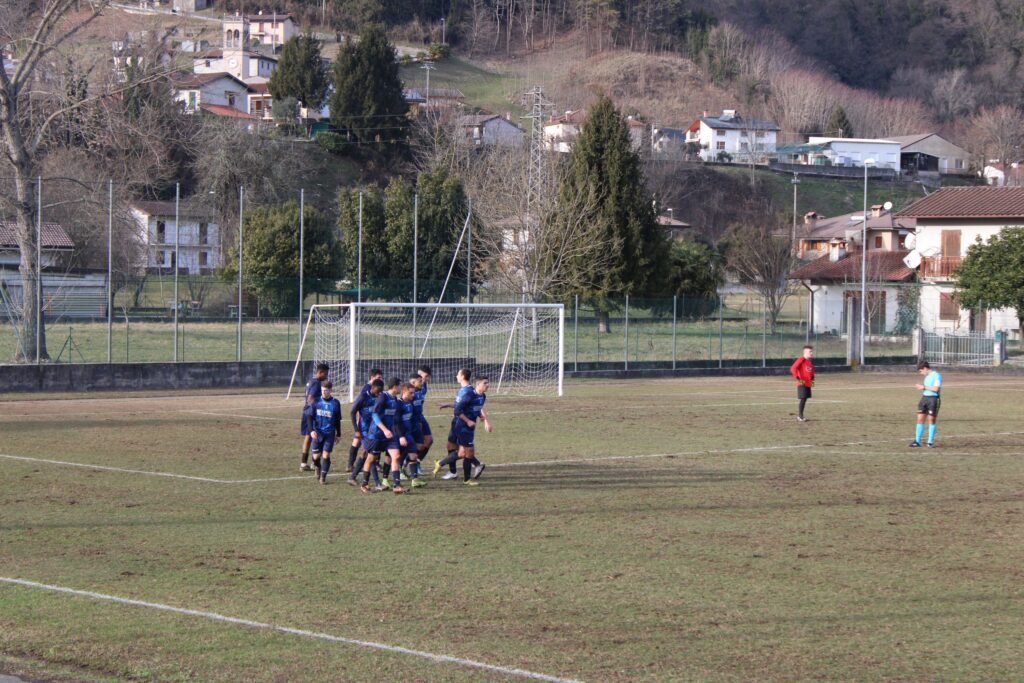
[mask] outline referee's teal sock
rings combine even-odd
[[[935,436],[937,425],[933,423],[928,426],[928,443],[930,444],[934,443]]]
[[[920,443],[924,434],[925,425],[922,423],[918,423],[916,426],[916,431],[915,442]]]

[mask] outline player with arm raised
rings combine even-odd
[[[313,405],[321,395],[321,384],[327,379],[329,372],[329,366],[321,362],[316,368],[314,376],[307,383],[305,389],[305,398],[301,417],[300,434],[303,440],[301,454],[300,471],[316,470],[319,478],[319,469],[315,454],[312,468],[308,463],[312,441],[311,437],[313,412]]]
[[[471,371],[467,368],[461,368],[456,375],[461,388],[457,392],[455,402],[450,404],[440,404],[439,409],[454,408],[454,413],[449,430],[446,447],[447,454],[444,459],[436,461],[433,470],[432,476],[436,478],[441,469],[446,466],[450,468],[449,472],[441,477],[445,480],[457,478],[457,468],[456,464],[459,458],[457,441],[459,406],[461,401],[468,400],[473,391],[471,384]]]
[[[369,378],[350,408],[350,415],[353,427],[353,439],[349,450],[347,467],[346,472],[352,473],[359,470],[354,469],[358,456],[362,438],[362,431],[360,427],[360,417],[365,404],[372,401],[369,395],[372,382],[376,379],[383,379],[382,371],[377,368],[372,368],[369,373]]]
[[[336,438],[340,436],[342,408],[340,402],[331,395],[332,383],[326,380],[322,385],[322,394],[313,404],[313,414],[311,435],[314,461],[319,461],[318,479],[322,485],[327,483],[327,475],[330,468],[330,459]]]
[[[456,408],[456,417],[458,429],[457,437],[459,450],[458,455],[463,462],[463,473],[464,483],[468,485],[477,485],[480,476],[486,467],[475,455],[475,429],[478,422],[482,420],[486,431],[489,433],[493,430],[484,408],[486,400],[486,393],[489,388],[489,381],[487,377],[481,376],[476,379],[475,388],[469,395],[467,400],[460,401]]]
[[[942,386],[942,375],[931,368],[927,361],[921,361],[918,365],[918,373],[925,376],[922,384],[917,384],[916,388],[923,392],[918,404],[915,438],[908,446],[913,447],[921,447],[925,428],[925,424],[927,420],[927,447],[933,448],[936,430],[937,417],[940,406],[940,398]]]

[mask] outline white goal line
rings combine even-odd
[[[16,578],[0,577],[0,583],[106,601],[129,606],[140,607],[219,622],[278,632],[289,635],[344,644],[424,659],[444,664],[452,664],[520,678],[558,683],[580,683],[580,681],[512,667],[501,666],[470,659],[439,654],[377,642],[363,640],[224,615],[213,612],[177,607],[170,605],[43,583]]]

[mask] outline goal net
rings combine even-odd
[[[457,387],[456,372],[463,367],[472,369],[474,376],[487,375],[491,382],[491,393],[514,395],[561,395],[563,374],[564,309],[561,304],[444,304],[354,303],[337,305],[315,305],[311,310],[293,374],[289,395],[297,379],[303,383],[317,363],[327,363],[336,394],[348,394],[350,402],[366,380],[370,368],[381,368],[386,379],[393,376],[405,379],[422,365],[431,366],[433,388]],[[304,361],[312,361],[300,376]]]

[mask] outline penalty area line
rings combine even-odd
[[[559,683],[580,683],[580,681],[517,668],[501,666],[475,660],[439,654],[371,641],[363,640],[229,616],[213,612],[189,609],[90,591],[75,589],[16,578],[0,577],[0,583],[95,599],[120,604],[157,610],[187,616],[312,639],[339,643],[396,654],[410,656],[445,664],[452,664],[527,679]]]

